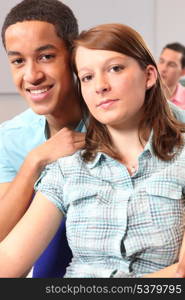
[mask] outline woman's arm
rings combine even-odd
[[[175,276],[181,278],[185,277],[185,232],[184,234],[183,240],[182,244],[179,257],[179,263],[178,263]]]
[[[174,264],[169,266],[153,273],[147,274],[142,277],[146,278],[174,278],[175,276],[176,271],[177,267],[177,263]]]
[[[57,230],[61,222],[62,218],[62,214],[56,206],[51,202],[43,195],[39,191],[35,197],[26,213],[13,229],[7,236],[0,244],[0,277],[11,277],[13,278],[18,277],[22,277],[25,272],[31,267],[50,242]]]
[[[177,266],[175,277],[178,278],[185,278],[185,251],[184,254],[179,262]]]

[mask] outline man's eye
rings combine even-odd
[[[170,63],[169,66],[175,68],[176,68],[176,64],[172,63]]]
[[[40,56],[40,60],[47,61],[52,59],[56,56],[53,54],[45,54]]]
[[[23,59],[21,58],[17,59],[15,59],[11,61],[11,64],[18,65],[22,64],[23,63]]]

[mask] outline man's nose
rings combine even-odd
[[[24,81],[25,81],[33,85],[37,85],[38,84],[42,81],[44,77],[44,73],[43,72],[37,64],[38,63],[31,63],[27,64],[24,69],[24,75],[23,77]]]
[[[164,64],[159,64],[158,68],[159,68],[160,73],[161,73],[165,72],[167,68],[166,64],[162,63]]]

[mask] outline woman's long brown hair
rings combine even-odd
[[[175,156],[174,147],[180,148],[184,143],[182,135],[182,132],[185,132],[185,124],[177,121],[170,109],[163,92],[161,80],[156,63],[146,44],[138,32],[128,26],[121,24],[103,24],[95,27],[87,31],[83,31],[75,41],[74,43],[73,56],[72,60],[73,60],[74,69],[77,75],[75,63],[75,57],[76,49],[81,46],[91,49],[115,51],[131,57],[135,59],[144,71],[148,65],[152,65],[156,68],[158,76],[155,85],[146,91],[143,113],[139,126],[139,135],[140,141],[147,140],[148,138],[148,130],[153,130],[153,149],[156,156],[165,161],[171,160]],[[98,121],[89,113],[87,129],[85,150],[83,154],[84,161],[92,161],[99,150],[119,160],[120,158],[112,142],[111,137],[106,126]]]

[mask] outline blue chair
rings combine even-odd
[[[63,219],[61,224],[56,234],[48,246],[36,262],[33,269],[33,273],[32,277],[35,278],[54,278],[63,277],[66,271],[66,268],[69,264],[72,258],[72,253],[70,248],[69,247],[66,236],[65,219]]]

